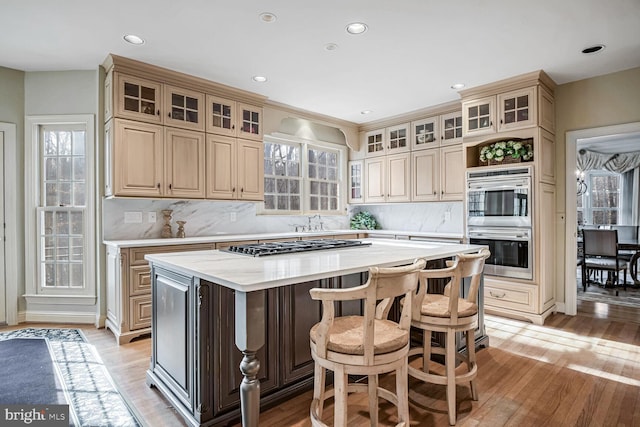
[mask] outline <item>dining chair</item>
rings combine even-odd
[[[587,279],[592,272],[601,271],[605,271],[613,274],[612,286],[620,283],[619,271],[623,271],[622,284],[626,291],[626,283],[627,261],[621,258],[618,252],[618,231],[614,229],[601,229],[595,230],[583,229],[584,260],[582,265],[583,271],[583,290],[586,291],[587,283]]]
[[[398,426],[409,426],[408,385],[407,371],[412,303],[402,305],[400,317],[398,322],[387,319],[395,297],[404,297],[405,301],[411,302],[418,283],[418,274],[427,264],[421,259],[409,265],[398,267],[370,267],[366,284],[346,289],[333,289],[315,288],[310,290],[311,299],[322,301],[322,320],[310,329],[310,343],[312,356],[315,362],[313,399],[309,410],[312,426],[326,426],[322,420],[324,403],[327,398],[334,397],[334,427],[343,427],[347,425],[347,401],[349,392],[368,392],[370,426],[378,426],[378,396],[397,406],[398,416]],[[363,304],[363,316],[335,316],[335,302],[361,300]],[[377,375],[395,371],[396,392],[379,387]],[[326,391],[326,369],[334,372],[334,387]],[[367,383],[349,382],[349,375],[367,376]]]
[[[408,370],[409,375],[425,382],[446,386],[446,397],[448,406],[449,424],[456,425],[456,385],[460,383],[469,383],[473,400],[479,400],[474,380],[477,375],[477,368],[475,352],[475,331],[478,326],[478,292],[484,268],[485,259],[490,256],[489,250],[484,248],[475,254],[458,254],[453,261],[447,261],[447,267],[442,269],[428,269],[420,272],[420,282],[413,301],[412,318],[411,326],[423,331],[423,346],[412,348],[409,352],[409,358],[422,355],[422,368],[409,365]],[[428,279],[450,279],[442,294],[428,294]],[[445,333],[445,348],[431,346],[431,335],[436,332]],[[459,333],[466,337],[466,356],[458,352],[455,336]],[[430,369],[433,364],[443,364],[430,359],[432,354],[444,355],[444,372]],[[465,278],[471,278],[468,294],[463,299],[460,294],[461,286]],[[456,370],[456,359],[466,363],[466,370]]]

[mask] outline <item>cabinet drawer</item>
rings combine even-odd
[[[139,265],[143,264],[147,266],[148,262],[144,259],[144,255],[151,254],[191,251],[206,250],[210,250],[214,249],[214,243],[200,243],[198,244],[175,245],[165,246],[143,247],[130,248],[130,265]]]
[[[140,296],[135,296],[130,298],[130,329],[133,330],[151,327],[152,307],[152,299],[151,295],[142,295]]]
[[[150,268],[146,265],[139,265],[130,267],[130,278],[129,283],[130,287],[129,292],[130,296],[139,295],[150,295],[151,291],[151,285]]]
[[[527,286],[514,286],[492,285],[485,285],[484,296],[484,301],[486,306],[492,306],[530,312],[535,312],[536,304],[536,288]]]

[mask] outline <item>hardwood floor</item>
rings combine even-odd
[[[487,315],[486,324],[491,346],[478,352],[478,380],[479,401],[471,401],[468,386],[458,386],[458,426],[640,426],[640,323],[637,309],[627,309],[584,301],[579,303],[577,316],[556,314],[549,317],[543,327],[525,322]],[[81,325],[88,339],[97,349],[119,389],[137,409],[149,426],[185,426],[183,421],[156,389],[149,389],[145,384],[145,372],[149,365],[150,339],[141,339],[118,347],[111,332]],[[444,387],[426,384],[410,378],[411,426],[439,426],[448,425]],[[269,427],[296,426],[311,426],[308,415],[311,396],[310,391],[261,413],[260,425]],[[350,395],[349,400],[349,426],[369,426],[367,401],[365,395]],[[394,407],[380,401],[380,426],[395,426],[396,417]],[[327,405],[325,421],[331,424],[332,405]],[[392,383],[395,379],[388,375],[381,383]],[[19,327],[52,325],[23,324]],[[75,325],[53,325],[57,327],[79,327]]]

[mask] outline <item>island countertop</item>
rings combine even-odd
[[[360,239],[371,244],[367,246],[258,257],[254,257],[217,250],[159,254],[151,254],[144,256],[152,265],[162,267],[187,276],[196,277],[239,291],[248,292],[272,288],[341,275],[362,272],[373,266],[395,266],[412,262],[415,258],[438,259],[450,257],[458,253],[470,253],[479,251],[483,246],[479,245],[400,241],[381,239]]]

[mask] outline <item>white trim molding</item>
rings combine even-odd
[[[5,260],[6,321],[8,325],[15,325],[19,323],[18,312],[18,302],[19,264],[18,255],[19,251],[18,244],[18,228],[17,223],[19,215],[17,195],[18,191],[17,144],[17,125],[12,123],[0,123],[0,132],[4,132],[4,163],[5,185],[4,193],[5,203]]]
[[[565,187],[566,191],[565,196],[566,201],[565,210],[566,221],[565,232],[565,313],[572,316],[577,314],[577,280],[576,275],[577,253],[577,217],[576,213],[577,189],[575,174],[577,162],[577,145],[580,140],[595,137],[619,135],[640,132],[640,122],[629,123],[567,132],[565,139],[566,152],[565,171]]]

